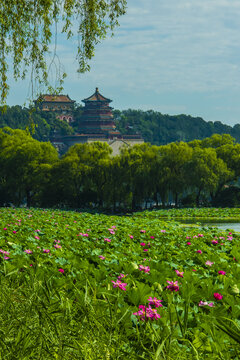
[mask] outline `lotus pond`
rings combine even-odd
[[[0,359],[28,359],[84,359],[88,360],[105,359],[200,359],[240,359],[240,264],[239,233],[209,228],[184,227],[174,219],[179,218],[191,219],[211,217],[216,222],[224,218],[239,220],[240,209],[195,209],[146,212],[121,217],[106,215],[36,209],[15,209],[5,208],[0,211],[1,226],[0,231],[0,276],[1,286]]]

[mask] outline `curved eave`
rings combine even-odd
[[[99,93],[98,88],[96,88],[96,90],[94,94],[93,94],[89,97],[82,100],[82,102],[86,103],[87,102],[108,102],[108,103],[112,102],[112,100],[104,97],[104,96]]]

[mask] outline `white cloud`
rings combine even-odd
[[[159,95],[170,92],[205,94],[216,92],[220,92],[228,94],[232,91],[238,92],[240,88],[240,42],[239,38],[240,28],[240,0],[129,0],[127,14],[119,19],[120,27],[116,29],[114,37],[107,39],[97,46],[95,57],[91,63],[91,72],[84,75],[76,75],[77,64],[75,58],[74,38],[71,45],[61,39],[59,50],[59,56],[68,75],[66,82],[67,93],[73,91],[72,97],[78,100],[92,92],[97,85],[107,91],[107,96],[116,93],[123,99],[121,107],[126,107],[123,102],[127,99],[122,95],[127,93],[129,98],[139,96],[139,107],[148,106],[145,102],[146,93],[151,94],[151,100],[149,106],[153,106],[153,98],[157,103]],[[182,104],[172,104],[171,108],[187,110],[186,101]]]
[[[121,86],[125,85],[131,89],[142,87],[150,88],[154,91],[168,91],[172,89],[187,89],[191,91],[213,91],[233,86],[233,78],[239,78],[240,73],[239,62],[238,33],[235,27],[240,27],[240,2],[233,0],[223,1],[225,0],[177,1],[173,0],[167,3],[163,1],[150,0],[146,1],[130,1],[134,6],[129,6],[128,14],[120,20],[121,26],[116,32],[115,37],[108,39],[97,47],[95,59],[91,63],[93,72],[82,77],[96,77],[110,82],[114,79]],[[64,62],[70,66],[73,62],[73,55],[65,55]],[[78,81],[76,76],[70,69],[71,81]],[[236,24],[231,28],[230,23]]]

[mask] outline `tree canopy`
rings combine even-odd
[[[224,124],[219,121],[211,122],[213,121],[206,121],[199,117],[193,117],[185,114],[173,115],[163,114],[159,112],[151,110],[146,111],[140,110],[129,109],[127,110],[115,110],[114,114],[116,121],[117,129],[123,134],[127,134],[131,135],[137,133],[141,134],[145,142],[149,142],[153,145],[163,145],[171,142],[180,141],[188,142],[197,139],[203,140],[202,139],[210,137],[214,134],[219,134],[219,135],[228,134],[235,138],[237,142],[240,142],[240,127],[238,123],[232,127],[229,125]],[[232,142],[231,138],[227,135],[221,141],[227,144]],[[212,142],[211,146],[216,147],[219,140],[217,137],[210,141]],[[209,146],[206,142],[205,147]]]
[[[111,148],[106,142],[98,142],[78,144],[71,147],[60,159],[55,148],[48,142],[40,142],[32,138],[28,131],[3,128],[0,132],[0,206],[8,204],[47,207],[52,206],[72,208],[105,209],[113,211],[147,208],[149,204],[157,206],[165,206],[173,203],[177,206],[186,205],[221,204],[221,193],[224,193],[224,205],[228,199],[228,206],[236,205],[240,196],[239,179],[240,175],[239,164],[239,144],[235,144],[233,139],[228,136],[213,136],[193,144],[181,142],[160,146],[152,145],[146,143],[122,148],[119,155],[113,157]]]
[[[118,25],[118,18],[126,12],[126,0],[25,0],[1,0],[0,7],[0,73],[1,103],[5,102],[9,89],[8,79],[9,61],[10,57],[13,61],[14,79],[25,78],[27,71],[30,70],[32,82],[49,85],[48,78],[48,69],[46,57],[50,49],[50,45],[54,42],[55,44],[53,56],[53,63],[56,58],[56,39],[58,31],[65,33],[68,40],[75,35],[78,40],[76,50],[76,57],[78,64],[78,72],[84,72],[90,69],[88,61],[93,57],[95,48],[98,43],[105,38],[109,30],[113,32],[114,28]],[[60,74],[60,85],[66,74]]]

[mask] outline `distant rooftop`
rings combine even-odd
[[[52,95],[47,94],[40,96],[37,101],[38,102],[62,102],[69,103],[73,103],[76,101],[69,99],[71,98],[67,95]]]
[[[108,102],[109,103],[113,101],[109,99],[100,94],[98,88],[96,88],[95,93],[89,97],[85,99],[82,100],[83,102],[96,101]]]

